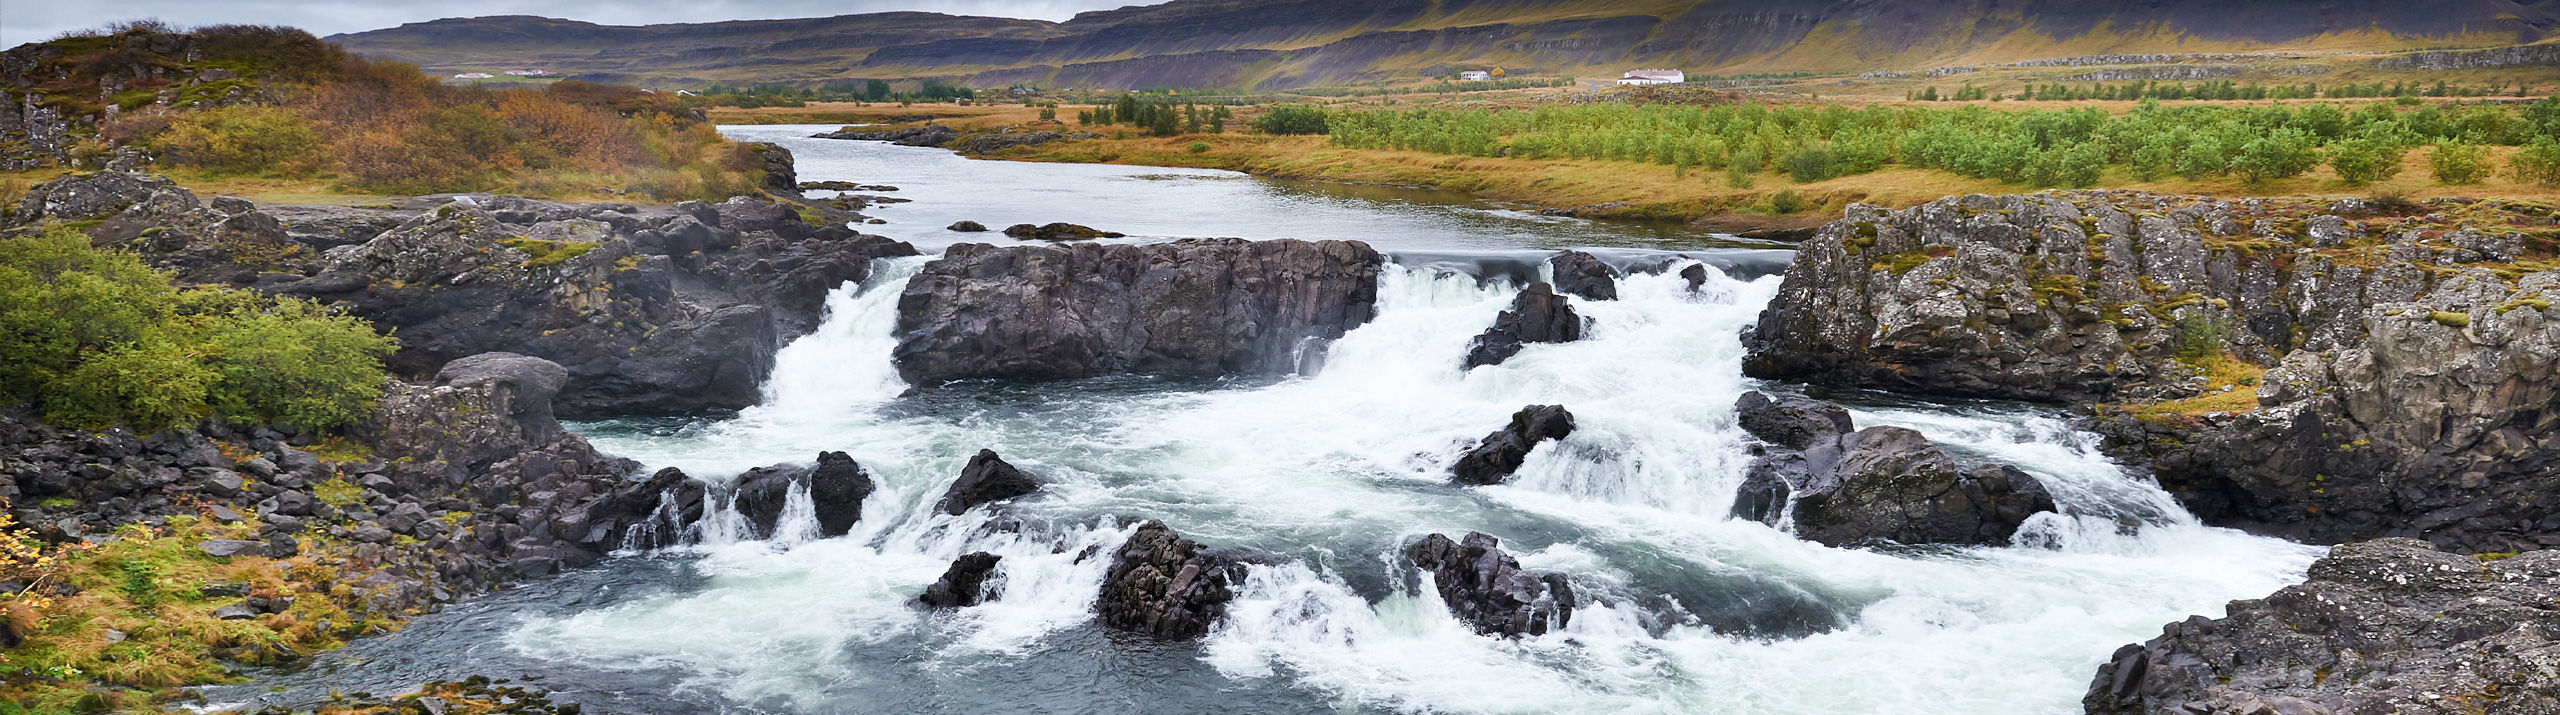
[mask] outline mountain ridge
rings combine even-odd
[[[327,38],[365,55],[412,62],[436,72],[529,63],[583,78],[646,84],[779,83],[807,85],[860,78],[1120,89],[1218,80],[1218,87],[1268,90],[1418,76],[1424,70],[1465,62],[1558,74],[1606,75],[1636,65],[1679,67],[1696,74],[1805,71],[1856,72],[2116,53],[2255,52],[2277,50],[2389,51],[2483,47],[2540,42],[2560,29],[2560,1],[2460,0],[2444,3],[2290,0],[2250,3],[2167,0],[2128,5],[2097,0],[1926,0],[1900,3],[1875,0],[1384,0],[1176,0],[1167,3],[1083,12],[1062,23],[907,11],[804,19],[628,26],[517,16],[443,19]]]

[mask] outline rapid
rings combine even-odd
[[[2057,413],[2009,403],[1925,403],[1872,394],[1824,394],[1851,406],[1858,424],[1910,426],[1965,458],[2002,461],[2040,477],[2064,513],[2036,517],[2009,547],[1841,550],[1727,516],[1750,457],[1733,408],[1742,391],[1794,389],[1742,377],[1740,336],[1778,287],[1752,247],[1708,242],[1665,246],[1710,266],[1701,291],[1670,273],[1622,278],[1619,301],[1577,301],[1593,327],[1582,342],[1532,346],[1502,365],[1461,371],[1468,340],[1488,326],[1520,287],[1514,275],[1462,267],[1498,264],[1501,250],[1577,245],[1659,246],[1664,236],[1567,220],[1550,236],[1514,217],[1496,230],[1536,234],[1463,247],[1443,229],[1368,237],[1394,262],[1381,273],[1377,318],[1332,344],[1317,369],[1278,379],[1107,378],[1057,383],[963,383],[911,392],[890,363],[898,291],[931,256],[882,260],[871,280],[834,291],[824,325],[781,350],[762,405],[724,419],[607,421],[574,425],[603,452],[719,482],[753,467],[848,451],[880,484],[850,535],[819,540],[803,496],[774,541],[740,541],[733,514],[714,511],[691,546],[625,556],[549,587],[542,606],[468,608],[470,627],[423,622],[414,638],[595,690],[645,686],[682,694],[670,710],[794,713],[984,712],[2073,713],[2096,665],[2117,646],[2155,636],[2161,625],[2296,582],[2321,549],[2201,525],[2158,488],[2127,477]],[[1160,519],[1191,539],[1257,554],[1226,620],[1199,644],[1156,642],[1101,630],[1090,611],[1110,550],[1146,519]],[[1567,573],[1586,602],[1562,631],[1513,640],[1479,636],[1452,618],[1401,549],[1426,534],[1492,533],[1530,570]],[[1526,404],[1565,404],[1581,429],[1537,450],[1509,484],[1452,487],[1446,467]],[[1049,485],[1003,509],[943,515],[933,503],[977,450],[990,449]],[[977,550],[1001,555],[994,601],[936,613],[911,604],[953,558]],[[802,147],[804,177],[882,180],[853,166],[809,168],[819,152],[906,153],[939,167],[941,151],[864,145]],[[1356,238],[1358,208],[1334,204],[1298,212],[1316,218],[1303,238]],[[941,219],[904,220],[915,199],[877,213],[920,238]],[[1153,236],[1167,230],[1091,217],[1046,217]],[[1451,210],[1373,215],[1388,230]],[[1190,235],[1260,235],[1238,219]],[[1166,186],[1253,180],[1214,175]],[[1064,166],[1086,181],[1110,172]]]

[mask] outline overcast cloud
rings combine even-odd
[[[534,15],[624,25],[832,16],[898,10],[913,10],[1062,21],[1080,11],[1153,3],[1160,0],[759,0],[751,3],[728,0],[435,0],[396,2],[331,0],[0,0],[0,48],[44,40],[69,30],[96,27],[110,22],[153,17],[181,26],[233,23],[292,25],[322,35],[364,31],[441,18],[501,15]]]

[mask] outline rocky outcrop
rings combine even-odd
[[[1587,300],[1614,300],[1617,296],[1616,279],[1621,275],[1615,268],[1588,253],[1569,250],[1553,255],[1549,260],[1554,278],[1554,286],[1557,291]]]
[[[1244,579],[1244,564],[1180,536],[1160,521],[1149,520],[1114,552],[1095,606],[1100,622],[1110,628],[1171,639],[1198,638],[1225,615],[1226,604],[1233,599],[1231,585]]]
[[[558,403],[564,414],[581,416],[686,413],[757,405],[774,349],[818,324],[828,291],[868,276],[873,258],[916,255],[909,244],[806,221],[828,212],[805,204],[741,197],[716,205],[688,202],[650,211],[623,204],[563,204],[483,194],[401,200],[399,208],[291,207],[264,209],[228,196],[202,200],[161,176],[106,173],[68,176],[33,188],[8,224],[90,220],[93,241],[127,246],[184,281],[226,283],[335,302],[401,338],[402,348],[387,361],[397,374],[426,380],[449,360],[486,352],[513,352],[553,360],[570,371]]]
[[[856,131],[851,128],[812,135],[812,138],[854,140],[883,141],[906,146],[939,147],[958,139],[959,133],[950,127],[936,124],[927,124],[922,126],[903,129],[880,131]]]
[[[959,243],[910,279],[899,301],[895,359],[902,377],[917,386],[971,378],[1062,379],[1129,373],[1215,376],[1288,374],[1312,364],[1330,342],[1373,317],[1380,255],[1363,242],[1211,239],[1143,245],[997,246]]]
[[[2469,551],[2510,551],[2560,545],[2553,472],[2560,461],[2560,410],[2553,410],[2551,302],[2560,274],[2522,272],[2514,264],[2549,259],[2555,248],[2546,232],[2506,229],[2548,223],[2550,207],[2498,200],[2434,199],[2421,206],[2380,202],[2255,199],[2233,202],[2135,192],[2088,191],[2005,197],[1952,197],[1895,213],[1859,205],[1803,245],[1779,292],[1749,336],[1747,374],[1939,394],[2080,402],[2155,402],[2201,395],[2210,380],[2196,364],[2223,357],[2270,370],[2221,389],[2258,389],[2257,409],[2099,411],[2109,451],[2145,470],[2206,521],[2328,543],[2406,535]]]
[[[1466,369],[1489,365],[1498,365],[1516,354],[1528,344],[1572,342],[1581,338],[1586,320],[1575,312],[1568,301],[1557,294],[1548,283],[1531,283],[1515,297],[1510,308],[1500,313],[1493,326],[1472,340],[1464,363]]]
[[[953,223],[947,227],[947,230],[958,232],[984,232],[988,230],[986,226],[977,222],[968,220],[962,220]]]
[[[1061,222],[1054,222],[1045,225],[1017,224],[1007,227],[1003,232],[1006,236],[1026,240],[1039,240],[1056,242],[1125,237],[1123,233],[1103,231],[1080,225]]]
[[[2361,713],[2539,713],[2560,710],[2560,612],[2550,605],[2560,598],[2560,551],[2539,551],[2491,561],[2438,551],[2423,541],[2392,538],[2338,546],[2309,569],[2308,580],[2262,599],[2233,601],[2220,620],[2197,616],[2166,625],[2160,638],[2120,648],[2099,669],[2082,704],[2092,715],[2184,715],[2195,713],[2314,715]]]
[[[761,169],[764,177],[759,188],[771,194],[797,196],[800,191],[800,183],[797,178],[795,157],[788,149],[772,142],[747,142],[742,145],[762,163]]]
[[[1478,445],[1462,455],[1452,468],[1454,484],[1487,485],[1503,483],[1524,463],[1529,453],[1540,443],[1550,440],[1562,440],[1575,430],[1574,416],[1561,405],[1529,405],[1515,413],[1507,426],[1488,435]]]
[[[956,516],[982,504],[1010,499],[1039,491],[1042,485],[1039,480],[1016,469],[991,450],[982,450],[972,457],[959,476],[936,505],[937,510]]]
[[[1771,398],[1753,391],[1738,400],[1738,419],[1746,431],[1780,449],[1762,451],[1736,498],[1736,515],[1770,523],[1789,513],[1797,536],[1835,547],[1887,542],[1910,544],[2006,545],[2021,524],[2035,514],[2056,510],[2052,497],[2035,478],[2006,465],[1959,465],[1918,432],[1900,427],[1878,426],[1852,432],[1849,416],[1838,406],[1799,397]]]
[[[1406,549],[1407,558],[1420,570],[1432,575],[1433,584],[1452,615],[1482,635],[1516,637],[1542,635],[1568,626],[1577,602],[1569,581],[1563,574],[1532,574],[1522,570],[1514,558],[1500,549],[1498,538],[1480,533],[1470,533],[1457,543],[1440,534],[1432,534]]]
[[[975,606],[985,600],[994,600],[993,595],[985,593],[985,585],[1002,558],[986,552],[972,552],[955,559],[943,575],[917,598],[920,603],[933,608],[955,608]]]
[[[783,464],[753,469],[739,475],[732,484],[729,497],[735,511],[745,520],[752,538],[762,539],[776,537],[780,519],[793,492],[805,493],[813,506],[818,537],[825,538],[845,535],[861,515],[863,502],[877,487],[867,472],[844,452],[820,452],[814,465]]]

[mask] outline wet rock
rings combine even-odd
[[[958,132],[949,127],[936,124],[929,124],[922,126],[896,130],[876,131],[856,131],[849,128],[842,130],[811,135],[814,138],[852,140],[886,141],[894,144],[914,146],[939,147],[952,141],[958,137]]]
[[[1016,469],[991,450],[983,450],[973,457],[936,506],[937,510],[957,516],[980,504],[1009,499],[1038,491],[1042,486],[1040,481]]]
[[[2092,715],[2186,715],[2190,713],[2536,713],[2560,704],[2560,678],[2550,677],[2560,662],[2560,612],[2547,606],[2560,597],[2560,551],[2537,551],[2492,561],[2442,552],[2418,539],[2390,538],[2338,546],[2309,569],[2308,580],[2261,599],[2232,601],[2223,619],[2196,616],[2164,626],[2161,637],[2121,648],[2099,667],[2082,704]]]
[[[1064,379],[1128,373],[1214,376],[1288,374],[1313,361],[1328,343],[1373,317],[1380,254],[1360,242],[1208,239],[1144,245],[996,246],[966,243],[955,245],[909,280],[899,302],[894,358],[905,381],[926,386],[969,378]]]
[[[215,618],[222,620],[244,620],[254,618],[258,615],[256,611],[244,605],[234,604],[220,607],[213,610],[210,615]]]
[[[1516,296],[1510,308],[1499,314],[1494,325],[1472,340],[1465,362],[1466,369],[1489,365],[1497,365],[1515,355],[1529,343],[1569,343],[1581,338],[1585,322],[1564,298],[1556,294],[1548,283],[1530,283]]]
[[[2002,464],[1961,468],[1915,430],[1880,425],[1839,437],[1835,444],[1819,444],[1805,452],[1810,476],[1798,491],[1794,513],[1798,536],[1835,547],[1882,541],[1910,544],[2003,545],[2029,516],[2056,509],[2053,501],[2036,478]]]
[[[625,548],[656,549],[671,547],[684,542],[693,526],[703,518],[709,492],[701,482],[694,480],[677,468],[663,468],[641,483],[622,486],[589,510],[587,520],[596,536],[596,545],[605,549]]]
[[[1562,405],[1529,405],[1515,413],[1508,425],[1484,438],[1477,446],[1461,456],[1452,468],[1454,484],[1485,485],[1502,483],[1524,463],[1527,456],[1539,443],[1549,440],[1562,440],[1576,429],[1573,416]]]
[[[1019,239],[1059,242],[1085,240],[1099,238],[1116,238],[1125,237],[1123,233],[1103,231],[1071,223],[1055,222],[1044,225],[1018,224],[1010,226],[1003,231],[1005,235]]]
[[[1588,253],[1568,250],[1559,253],[1549,259],[1555,278],[1555,290],[1588,300],[1613,300],[1617,298],[1616,278],[1620,275],[1617,270]]]
[[[1804,450],[1815,444],[1853,431],[1853,422],[1847,410],[1835,404],[1798,396],[1770,397],[1755,390],[1741,395],[1736,407],[1738,424],[1746,431],[1765,441],[1791,449]]]
[[[921,603],[933,608],[953,608],[975,606],[981,602],[985,583],[1002,558],[986,552],[973,552],[955,559],[947,571],[918,598]]]
[[[1231,584],[1242,580],[1244,565],[1182,537],[1159,521],[1149,520],[1115,551],[1095,605],[1100,622],[1110,628],[1171,639],[1198,638],[1225,615],[1226,604],[1233,599]]]
[[[796,489],[806,490],[814,507],[819,536],[832,537],[845,535],[860,516],[862,503],[875,489],[873,479],[844,452],[821,452],[814,466],[779,465],[754,469],[739,476],[735,483],[732,499],[736,509],[748,522],[756,539],[773,537],[789,494]]]
[[[958,232],[983,232],[988,230],[986,226],[978,222],[967,220],[962,220],[954,223],[947,227],[947,230]]]
[[[1432,534],[1408,548],[1405,555],[1418,568],[1432,574],[1435,587],[1453,615],[1482,635],[1513,637],[1542,635],[1568,626],[1576,604],[1574,593],[1563,574],[1532,574],[1522,570],[1515,559],[1500,549],[1497,537],[1472,532],[1456,543],[1441,534]]]

